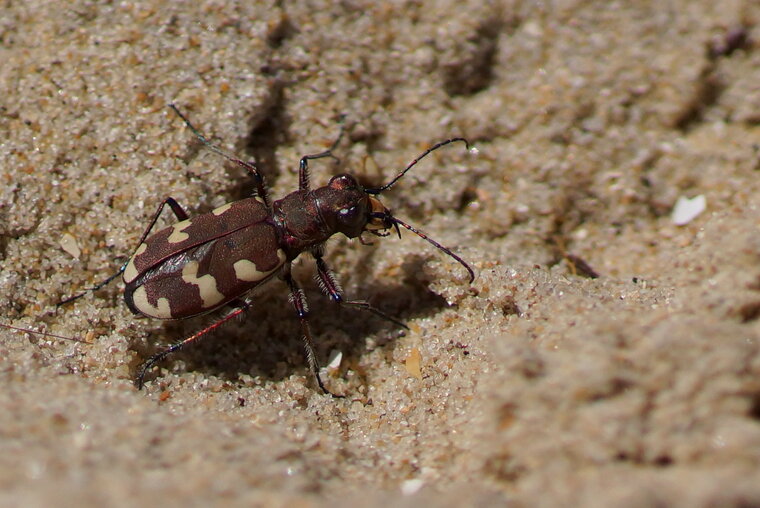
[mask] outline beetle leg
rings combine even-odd
[[[326,389],[319,373],[320,369],[316,355],[314,344],[308,322],[309,313],[307,301],[304,293],[292,277],[290,269],[290,262],[283,267],[283,278],[288,285],[290,290],[290,294],[289,299],[293,306],[301,323],[302,333],[307,361],[316,379],[318,385],[323,392],[337,398],[343,398],[344,396],[335,394]]]
[[[268,208],[272,208],[271,207],[265,182],[263,177],[253,163],[246,162],[240,159],[223,154],[230,161],[242,167],[253,177],[256,188],[256,193],[262,200],[267,207]]]
[[[174,198],[168,196],[159,206],[137,245],[141,245],[146,239],[155,225],[165,206],[168,205],[179,221],[183,221],[188,219],[188,215]],[[131,255],[121,266],[118,271],[104,280],[76,295],[67,298],[56,304],[59,306],[69,303],[80,298],[89,292],[96,291],[100,289],[108,284],[124,272],[131,258]]]
[[[172,109],[183,121],[186,125],[193,133],[207,148],[243,168],[254,178],[258,196],[262,199],[265,205],[269,208],[270,204],[266,187],[265,182],[263,177],[253,163],[246,162],[224,151],[209,141],[178,109],[173,103],[167,106]]]
[[[143,389],[145,374],[156,364],[164,359],[169,355],[190,344],[199,340],[217,329],[225,323],[239,316],[250,308],[249,304],[241,300],[237,304],[239,307],[233,310],[228,314],[205,328],[186,338],[168,347],[156,354],[150,357],[142,366],[135,380],[135,384],[138,390]]]
[[[300,160],[299,167],[299,190],[309,190],[309,178],[308,161],[326,157],[333,158],[338,163],[341,161],[331,153],[336,149],[343,136],[345,128],[344,120],[345,116],[341,115],[339,119],[340,125],[340,131],[338,136],[330,148],[322,152],[303,156]]]
[[[357,308],[368,311],[382,318],[406,329],[410,329],[406,324],[390,316],[373,306],[367,300],[345,300],[343,297],[343,291],[333,272],[329,268],[322,258],[321,249],[312,250],[312,254],[315,258],[317,267],[317,281],[322,290],[330,297],[332,301],[342,306]]]
[[[171,197],[167,197],[159,206],[152,219],[149,225],[144,232],[139,243],[143,243],[156,223],[163,209],[167,204],[180,222],[188,219],[188,215],[175,199]]]

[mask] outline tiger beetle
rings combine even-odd
[[[302,252],[307,252],[316,260],[317,280],[323,292],[335,303],[367,311],[406,329],[405,324],[387,315],[364,300],[345,300],[341,286],[323,258],[325,241],[338,232],[366,243],[361,235],[366,232],[378,236],[388,236],[392,227],[400,237],[400,226],[414,233],[460,263],[468,271],[470,284],[475,276],[470,266],[450,250],[395,216],[375,196],[389,189],[426,155],[443,146],[459,141],[470,147],[464,138],[452,138],[436,144],[421,154],[387,184],[374,188],[364,188],[350,173],[333,176],[325,186],[310,190],[308,161],[332,156],[343,134],[343,129],[329,150],[301,157],[299,167],[299,189],[271,203],[264,179],[255,166],[225,152],[206,139],[172,103],[171,108],[199,140],[210,150],[243,168],[253,177],[255,188],[254,196],[225,204],[207,213],[190,218],[175,199],[168,197],[158,207],[133,254],[114,275],[84,292],[66,299],[60,305],[73,301],[87,293],[101,288],[121,274],[125,283],[124,300],[134,314],[160,319],[184,319],[226,307],[231,309],[217,321],[150,357],[140,368],[135,381],[137,388],[142,389],[147,371],[170,354],[199,340],[250,309],[251,291],[277,276],[289,286],[291,302],[300,321],[307,361],[319,387],[324,393],[333,395],[322,382],[308,320],[309,313],[305,294],[291,275],[291,264]],[[180,222],[150,234],[166,204]]]

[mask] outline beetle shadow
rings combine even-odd
[[[261,294],[254,298],[251,308],[240,321],[231,323],[197,343],[170,356],[159,365],[172,371],[174,362],[183,361],[185,370],[212,375],[233,383],[237,383],[241,375],[249,375],[263,380],[278,381],[295,374],[311,377],[305,357],[300,324],[288,299],[288,290],[283,282],[276,280],[271,282]],[[300,277],[311,311],[309,321],[318,359],[321,365],[326,365],[331,351],[336,350],[343,354],[344,362],[353,363],[368,351],[367,337],[371,337],[376,348],[392,347],[396,339],[408,331],[367,311],[339,306],[331,301],[313,283],[307,284],[306,277]],[[346,294],[349,299],[365,299],[386,314],[403,322],[432,314],[448,306],[444,299],[431,291],[417,276],[422,270],[424,258],[408,260],[402,266],[403,276],[391,282],[379,282],[360,276],[357,285],[368,289],[361,294]],[[168,322],[164,326],[165,336],[188,336],[218,319],[220,315],[214,314],[202,319]],[[374,253],[368,252],[358,264],[368,263]],[[160,376],[151,371],[146,378],[160,380]],[[162,348],[156,343],[154,353]]]
[[[288,134],[290,130],[291,120],[285,110],[284,85],[276,81],[268,101],[261,110],[250,120],[249,133],[238,148],[238,153],[245,153],[248,159],[257,169],[264,179],[267,188],[271,188],[278,180],[282,171],[277,155],[278,150],[281,145],[290,141]],[[242,178],[231,179],[236,183],[226,191],[235,201],[255,195],[256,186],[254,179],[247,175]],[[239,169],[228,165],[231,174],[240,175]]]

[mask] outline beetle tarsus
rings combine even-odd
[[[138,390],[142,390],[144,386],[145,377],[148,371],[159,362],[161,361],[172,352],[176,350],[176,349],[169,348],[169,349],[163,351],[150,357],[148,360],[143,363],[138,374],[135,379],[135,385]]]
[[[128,262],[126,260],[117,272],[106,279],[89,288],[86,289],[80,293],[74,295],[64,299],[57,303],[55,307],[60,307],[64,305],[68,304],[79,299],[87,294],[87,293],[97,291],[108,284],[122,274]]]
[[[347,397],[344,395],[336,394],[327,389],[324,384],[318,371],[315,371],[315,376],[319,387],[325,395],[329,395],[334,398],[338,399],[342,399]]]

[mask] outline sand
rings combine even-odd
[[[457,506],[747,506],[760,504],[760,8],[752,1],[592,2],[209,2],[177,3],[6,2],[0,13],[0,322],[80,339],[85,343],[0,329],[0,503],[4,506],[266,505]],[[312,161],[312,182],[318,186],[339,172],[351,172],[369,185],[385,183],[432,143],[455,136],[467,136],[476,152],[454,143],[427,157],[382,198],[387,207],[466,259],[479,275],[471,285],[462,266],[410,233],[376,239],[371,247],[337,236],[327,244],[327,258],[351,298],[363,298],[408,324],[410,330],[328,301],[313,282],[314,264],[306,255],[293,268],[309,299],[320,360],[342,353],[340,367],[324,373],[329,387],[347,398],[336,400],[317,391],[303,356],[298,326],[281,280],[264,287],[247,318],[159,364],[141,392],[132,384],[139,365],[151,354],[213,321],[214,315],[172,323],[135,317],[125,308],[120,281],[59,309],[55,303],[111,275],[132,252],[160,201],[171,195],[193,215],[249,195],[253,187],[245,172],[204,149],[166,105],[174,102],[220,147],[256,162],[277,199],[297,189],[299,157],[329,148],[345,114],[345,134],[333,159]],[[706,209],[685,221],[671,215],[677,200],[703,196]]]

